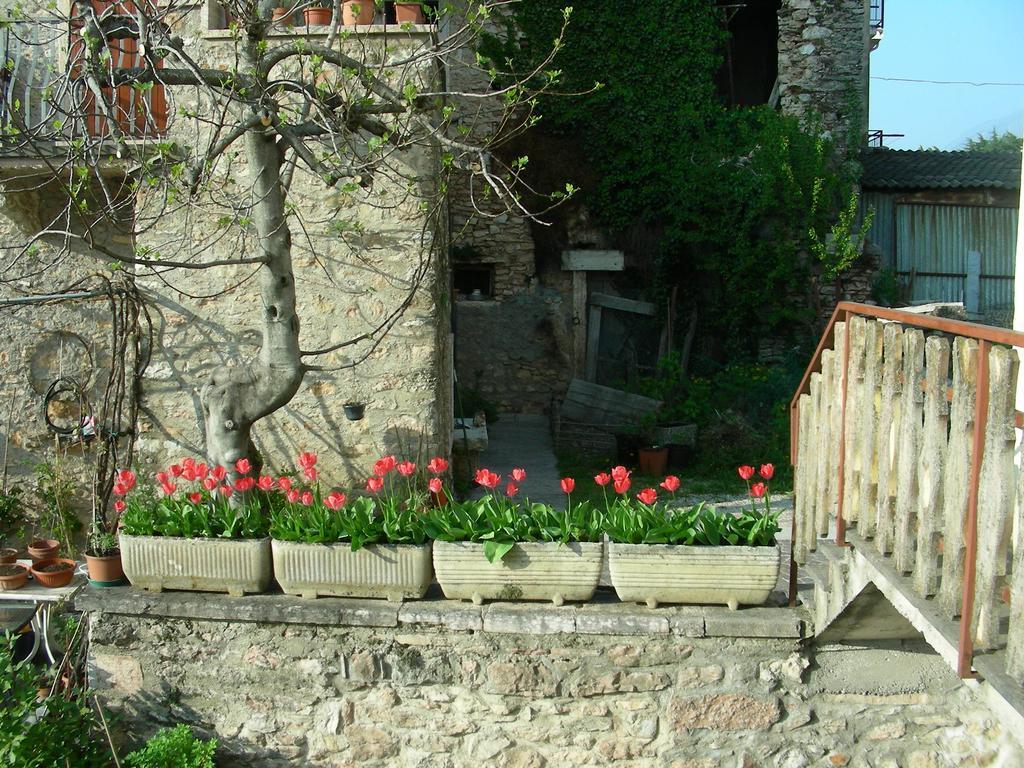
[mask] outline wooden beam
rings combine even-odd
[[[652,303],[633,300],[607,294],[599,293],[593,293],[590,297],[590,302],[592,306],[598,306],[642,315],[653,316],[656,314],[656,306]]]
[[[602,310],[600,306],[591,306],[589,316],[587,329],[586,366],[586,379],[591,382],[595,380],[597,368],[601,325],[601,318]]]
[[[574,250],[562,252],[562,269],[566,271],[622,271],[624,267],[624,255],[622,251]]]
[[[573,327],[573,376],[578,377],[584,377],[586,370],[587,334],[588,323],[587,318],[587,275],[585,271],[573,271],[573,313],[572,317]]]

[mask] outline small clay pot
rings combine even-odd
[[[6,564],[0,565],[0,591],[11,591],[16,590],[25,585],[29,574],[29,569],[26,565],[16,564]]]
[[[374,0],[345,0],[342,5],[343,15],[342,19],[345,26],[362,25],[372,24],[374,19],[375,11],[375,7]]]
[[[396,20],[398,24],[407,23],[421,24],[424,23],[424,16],[421,4],[417,2],[411,2],[407,3],[395,2],[395,8]]]
[[[124,578],[122,562],[120,553],[104,556],[93,556],[87,552],[85,556],[89,579],[97,586],[111,586],[121,583]]]
[[[0,565],[5,564],[14,564],[17,560],[18,552],[19,551],[13,548],[6,547],[4,548],[0,548]]]
[[[304,11],[305,22],[307,26],[330,26],[333,16],[333,9],[329,8],[309,8]]]
[[[56,588],[63,587],[70,583],[74,577],[77,564],[74,560],[58,558],[43,560],[33,564],[31,572],[38,585],[48,588]]]
[[[32,540],[28,545],[27,549],[30,557],[34,563],[43,560],[56,558],[59,554],[60,544],[59,540],[49,539]]]
[[[343,406],[344,413],[346,418],[351,421],[357,421],[363,419],[365,408],[365,404],[359,403],[345,403]]]
[[[290,24],[293,20],[293,10],[282,6],[278,6],[273,9],[272,22]]]

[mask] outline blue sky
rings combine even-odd
[[[885,7],[885,31],[880,47],[871,56],[869,128],[907,134],[903,139],[886,139],[885,145],[903,149],[934,146],[944,149],[960,149],[967,139],[983,132],[1011,130],[1019,135],[1024,129],[1024,87],[952,85],[883,81],[875,78],[885,77],[959,81],[1024,83],[1024,0],[887,0]]]

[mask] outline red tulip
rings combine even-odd
[[[190,468],[194,469],[196,465],[195,459],[191,457],[184,457],[178,462],[184,470]]]
[[[673,493],[679,489],[680,485],[680,479],[676,476],[670,475],[665,478],[659,485],[666,490]]]
[[[210,472],[211,477],[212,477],[219,482],[223,480],[226,477],[227,471],[224,466],[215,466]]]
[[[181,476],[183,471],[181,467],[177,464],[172,464],[169,468],[170,473],[172,477],[176,478]]]
[[[612,477],[607,473],[602,472],[595,476],[594,480],[597,485],[603,487],[608,485],[612,481]]]
[[[575,481],[572,477],[561,478],[561,488],[563,492],[567,494],[571,494],[575,487]]]
[[[301,468],[306,469],[310,469],[316,465],[318,458],[316,454],[311,452],[303,452],[298,457],[298,462]]]
[[[761,464],[759,471],[760,476],[765,480],[771,480],[773,476],[774,472],[774,467],[772,463]]]
[[[115,512],[119,513],[123,512],[126,507],[126,503],[122,500],[119,499],[113,502],[113,508]]]
[[[235,483],[234,488],[236,491],[243,492],[247,492],[253,489],[256,484],[255,478],[249,477],[242,477]]]
[[[236,472],[243,475],[248,474],[252,468],[251,462],[246,458],[240,458],[235,463]]]
[[[281,476],[278,480],[277,484],[280,489],[287,492],[292,488],[292,482],[291,478],[285,476]]]
[[[199,504],[202,498],[202,494],[198,492],[193,492],[195,493],[190,494],[188,498],[194,504]]]
[[[287,491],[285,495],[288,502],[293,503],[297,502],[299,500],[300,494],[298,490],[291,489]]]
[[[438,475],[443,473],[448,469],[449,465],[448,461],[439,456],[431,459],[427,466],[428,470],[433,474]]]
[[[397,470],[403,477],[408,477],[414,474],[416,470],[416,464],[410,461],[404,461],[396,465]]]
[[[514,482],[511,481],[507,483],[504,493],[507,498],[512,498],[518,493],[519,489],[518,485]]]
[[[318,471],[313,467],[308,467],[303,470],[303,473],[306,479],[310,482],[316,482],[318,475]]]
[[[114,495],[119,496],[124,496],[127,494],[128,490],[126,486],[122,483],[118,482],[113,485],[112,491]]]
[[[182,472],[182,478],[187,481],[191,482],[196,480],[196,471],[194,466],[184,466]]]
[[[484,487],[490,489],[494,489],[500,483],[500,475],[490,471],[490,470],[481,468],[476,471],[475,478],[475,482]]]
[[[748,465],[745,465],[738,467],[737,471],[740,477],[745,481],[749,481],[753,476],[755,471],[753,467]]]
[[[367,481],[366,486],[366,490],[372,493],[377,493],[383,489],[384,483],[383,478],[376,476],[371,476]]]
[[[440,493],[442,489],[442,483],[441,478],[431,478],[428,482],[428,488],[431,493],[436,494]]]
[[[346,499],[345,495],[339,492],[334,491],[324,498],[324,504],[329,508],[336,511],[337,510],[344,506]]]
[[[226,498],[230,498],[233,493],[233,489],[227,485],[223,485],[218,489],[220,494]]]
[[[300,499],[301,503],[305,506],[310,506],[313,504],[314,498],[313,494],[307,490],[306,492],[302,493]]]
[[[202,479],[208,476],[209,471],[209,467],[204,463],[199,463],[196,467],[196,474],[197,478]]]
[[[526,469],[516,467],[511,472],[512,479],[517,483],[522,483],[527,477]]]
[[[270,491],[275,487],[275,482],[273,478],[265,475],[260,477],[257,484],[260,489],[264,491]]]
[[[161,490],[165,496],[169,496],[173,495],[176,490],[177,486],[173,483],[167,482],[161,483]]]
[[[612,478],[617,482],[620,482],[629,478],[631,473],[622,465],[612,468],[611,473]]]
[[[628,476],[620,480],[615,480],[613,484],[614,491],[618,494],[626,494],[630,488],[631,482]]]
[[[767,486],[763,482],[759,482],[752,485],[750,489],[750,495],[756,498],[760,498],[764,496],[767,490]]]
[[[206,490],[212,492],[216,488],[217,484],[217,480],[212,477],[206,477],[202,482]]]
[[[117,482],[124,486],[127,492],[131,490],[136,484],[136,474],[130,470],[126,469],[118,472],[117,477]]]
[[[155,479],[158,484],[163,484],[169,482],[169,477],[167,473],[162,471],[155,474]]]
[[[388,455],[378,460],[373,467],[373,474],[382,478],[397,466],[397,459],[392,455]]]
[[[637,494],[637,498],[643,503],[647,505],[653,505],[657,499],[657,491],[652,488],[646,488]]]

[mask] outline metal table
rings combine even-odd
[[[37,585],[31,577],[25,586],[17,590],[0,592],[0,609],[17,611],[19,603],[31,603],[30,607],[26,606],[21,610],[32,611],[30,622],[34,635],[33,646],[28,658],[32,660],[42,647],[50,664],[57,662],[50,647],[50,614],[53,606],[74,596],[87,582],[84,564],[80,564],[71,583],[62,588],[48,588]],[[30,565],[30,561],[18,561],[23,564]]]

